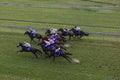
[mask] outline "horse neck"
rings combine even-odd
[[[35,48],[31,47],[30,48],[31,50],[35,50]]]
[[[71,31],[75,32],[76,30],[72,28]]]
[[[25,34],[30,35],[30,32],[26,31]]]
[[[24,44],[19,45],[23,48],[26,47],[22,45]]]

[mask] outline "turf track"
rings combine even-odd
[[[16,54],[16,51],[21,48],[18,48],[17,50],[16,46],[18,42],[31,41],[28,37],[23,35],[23,34],[27,28],[23,27],[28,27],[32,26],[34,28],[40,33],[44,36],[44,31],[39,30],[39,28],[44,28],[53,27],[57,28],[62,27],[74,27],[71,25],[67,25],[50,24],[38,23],[22,22],[12,21],[0,20],[0,26],[1,24],[0,31],[0,79],[3,80],[75,80],[120,80],[120,49],[119,51],[120,45],[119,46],[120,41],[119,36],[97,35],[92,35],[92,33],[89,37],[85,37],[81,40],[77,39],[73,39],[67,42],[73,46],[70,48],[68,48],[68,52],[72,53],[73,54],[72,58],[76,58],[80,60],[80,64],[74,64],[68,63],[65,59],[61,58],[56,58],[56,61],[54,62],[50,59],[45,59],[44,56],[39,56],[38,60],[33,55],[28,53]],[[93,29],[89,27],[84,25],[80,26],[83,30],[94,32],[105,32],[119,34],[119,24],[120,26],[119,19],[120,21],[119,14],[119,9],[111,10],[102,10],[80,9],[59,9],[55,8],[55,9],[47,7],[48,8],[36,8],[23,6],[9,5],[0,5],[0,18],[2,19],[23,20],[33,21],[46,22],[56,23],[75,24],[88,24],[93,26]],[[55,4],[65,6],[80,6],[78,5],[85,6],[89,6],[93,5],[98,7],[105,6],[111,6],[113,7],[118,6],[119,8],[119,0],[86,0],[88,1],[82,0],[69,0],[69,2],[66,0],[32,0],[0,0],[0,2],[5,2],[12,3],[16,2],[20,4],[22,3],[27,4],[49,4],[47,5]],[[39,46],[38,47],[34,41],[31,45],[41,50]],[[116,28],[100,28],[102,26],[106,26],[108,27],[111,26]],[[21,26],[24,28],[16,28],[16,27],[20,27]],[[99,26],[99,28],[94,27],[95,26]],[[7,26],[9,27],[4,27]]]

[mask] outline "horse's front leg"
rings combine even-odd
[[[72,59],[69,56],[63,56],[68,62],[72,63],[72,61],[71,61]],[[69,58],[69,59],[68,59]],[[70,59],[70,60],[69,59]]]
[[[55,61],[55,54],[53,52],[53,61]]]
[[[33,39],[35,38],[32,38],[31,42],[34,41],[32,42],[37,42]]]
[[[30,37],[32,43],[33,40],[34,41],[32,37]]]
[[[16,52],[18,55],[19,52],[23,52],[23,50],[20,50]]]
[[[82,40],[80,39],[84,36],[82,35],[78,35],[81,37],[78,39]]]
[[[71,36],[69,34],[69,40],[71,40]]]
[[[64,53],[61,55],[61,56],[65,58],[68,62],[72,63],[71,59],[72,61],[72,59]]]
[[[38,58],[37,54],[35,52],[31,52],[37,57],[35,58]]]

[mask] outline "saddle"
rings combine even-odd
[[[56,57],[57,56],[60,56],[61,52],[59,51],[57,52],[55,52]]]
[[[29,52],[31,49],[30,47],[25,47],[25,51]]]
[[[37,35],[35,33],[31,33],[31,36],[34,37]]]

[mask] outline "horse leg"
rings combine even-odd
[[[81,34],[79,39],[82,40],[80,39],[84,36],[82,35]]]
[[[68,56],[66,57],[69,58],[70,60],[74,60]]]
[[[71,40],[71,36],[69,34],[69,40]]]
[[[73,54],[67,53],[64,54],[68,55],[72,55]]]
[[[62,46],[60,46],[62,49],[66,51],[67,49]]]
[[[33,40],[33,39],[34,38],[30,37],[32,43]]]
[[[40,38],[39,37],[38,42],[40,42]]]
[[[48,55],[48,54],[44,47],[42,46],[41,45],[42,51],[46,54],[44,55]]]
[[[35,58],[38,58],[37,54],[35,52],[31,52],[37,57]]]
[[[40,41],[41,40],[43,39],[42,34],[39,38],[39,43]]]
[[[55,55],[52,53],[46,57],[51,57]]]
[[[31,42],[35,42],[33,37],[29,37],[31,38]]]
[[[56,54],[52,53],[47,57],[52,57],[53,55],[53,61],[55,61],[55,55]]]
[[[16,54],[17,54],[21,51],[17,51]]]
[[[47,56],[49,55],[46,50],[43,50]]]
[[[19,52],[23,52],[23,50],[20,50],[16,52],[18,55]]]
[[[66,60],[69,61],[70,63],[73,63],[71,62],[72,59],[64,53],[61,54],[62,57],[64,57]],[[69,59],[68,59],[69,58]],[[70,60],[69,59],[70,59]]]
[[[68,61],[71,63],[72,63],[71,60],[67,59],[70,58],[67,56],[61,56],[63,57]],[[68,57],[68,58],[67,58],[67,57]]]
[[[36,52],[37,54],[41,55],[42,52],[41,51],[37,49]]]

